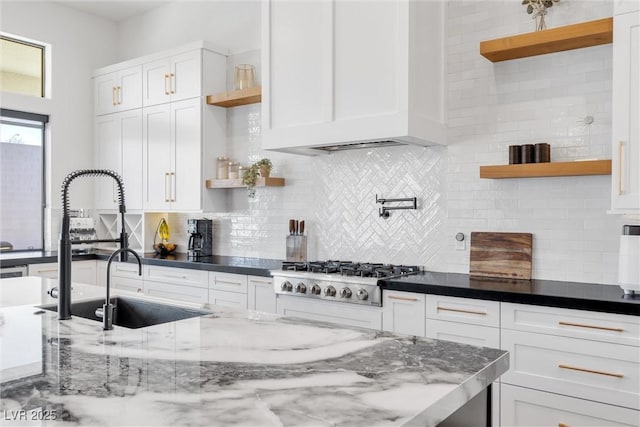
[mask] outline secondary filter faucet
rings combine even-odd
[[[71,276],[72,244],[88,243],[97,243],[112,242],[119,243],[122,249],[128,248],[128,238],[125,228],[124,213],[126,212],[124,192],[124,186],[121,177],[114,171],[103,169],[86,169],[75,171],[66,176],[62,184],[62,220],[59,244],[59,252],[58,256],[59,270],[59,286],[57,291],[58,301],[58,319],[62,320],[71,319]],[[106,239],[82,240],[72,241],[70,237],[69,186],[74,179],[85,176],[107,176],[112,178],[116,181],[118,189],[119,210],[121,217],[122,228],[119,239]],[[120,258],[121,261],[127,261],[127,251],[122,251]],[[53,297],[54,293],[52,288],[51,294]]]
[[[95,315],[101,316],[103,320],[103,330],[109,330],[113,329],[112,322],[113,324],[113,306],[110,301],[110,270],[113,259],[118,255],[125,252],[129,252],[133,254],[138,262],[139,270],[138,275],[142,275],[142,268],[141,261],[138,254],[130,248],[120,248],[112,253],[107,262],[106,295],[105,303],[101,311],[97,311]]]

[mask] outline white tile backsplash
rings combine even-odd
[[[493,64],[479,55],[479,41],[533,30],[534,24],[519,1],[452,1],[448,7],[448,103],[449,147],[428,148],[406,147],[351,151],[313,158],[260,151],[260,104],[228,109],[229,155],[247,164],[266,156],[274,162],[273,175],[286,177],[285,188],[259,188],[254,199],[247,199],[245,189],[227,190],[232,212],[206,215],[215,220],[217,254],[284,258],[288,218],[304,219],[307,224],[310,258],[334,258],[419,264],[433,270],[467,273],[469,261],[468,241],[471,231],[514,231],[534,233],[533,278],[614,283],[617,275],[618,238],[624,219],[604,213],[610,206],[610,176],[492,180],[479,180],[479,165],[508,163],[508,145],[549,141],[553,161],[610,157],[611,109],[611,44]],[[612,15],[611,1],[566,1],[554,4],[547,17],[549,28]],[[379,219],[375,197],[418,197],[418,210],[392,212],[390,219]],[[259,55],[249,52],[229,59],[229,63],[257,61]],[[454,235],[462,231],[467,239],[466,250],[456,251]],[[584,124],[586,115],[594,118],[593,125]]]

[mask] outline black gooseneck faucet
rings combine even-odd
[[[71,276],[72,244],[89,243],[97,243],[112,242],[119,243],[121,248],[128,248],[128,238],[125,228],[124,213],[126,212],[124,190],[124,186],[121,177],[115,171],[104,169],[87,169],[75,171],[66,176],[62,184],[62,220],[59,244],[58,262],[59,266],[59,285],[57,294],[58,300],[58,319],[62,320],[71,319]],[[85,240],[71,241],[70,235],[69,194],[68,192],[70,183],[77,178],[85,176],[107,176],[112,178],[116,181],[118,188],[119,211],[121,216],[122,228],[119,239],[107,239]],[[127,251],[120,252],[120,261],[127,261]],[[54,296],[54,290],[50,290],[51,295]]]

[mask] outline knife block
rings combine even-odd
[[[286,237],[286,261],[303,262],[307,262],[307,236],[303,235],[290,235]]]

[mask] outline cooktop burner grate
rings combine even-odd
[[[419,272],[420,268],[416,266],[398,265],[378,263],[363,263],[347,261],[329,260],[325,261],[314,261],[306,263],[302,262],[294,262],[284,261],[281,268],[286,271],[299,271],[329,274],[339,274],[343,276],[366,277],[381,278],[411,274]]]

